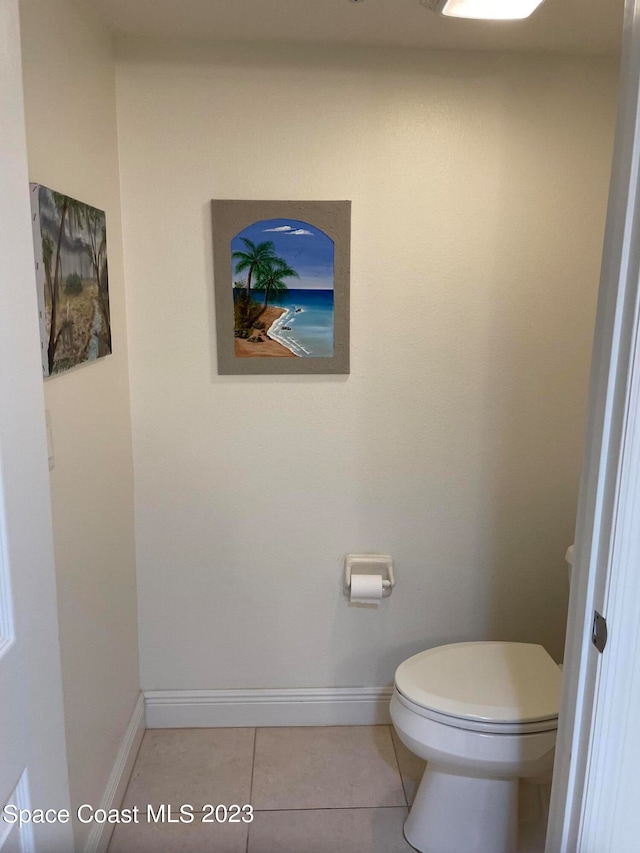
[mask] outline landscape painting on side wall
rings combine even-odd
[[[38,184],[31,184],[31,202],[41,338],[43,373],[47,377],[110,354],[112,350],[108,280],[106,217],[104,211]]]
[[[348,311],[350,202],[275,202],[213,201],[213,224],[219,373],[348,373]]]

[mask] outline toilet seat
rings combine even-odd
[[[445,726],[479,733],[513,735],[532,734],[557,730],[558,722],[558,716],[546,720],[524,723],[499,723],[488,721],[473,720],[441,713],[421,706],[414,703],[401,693],[396,686],[394,693],[400,703],[417,715]]]
[[[558,667],[541,645],[501,642],[470,642],[446,645],[422,652],[404,661],[396,670],[395,687],[399,699],[405,706],[419,715],[456,728],[507,734],[525,734],[556,729],[560,703],[561,675]]]

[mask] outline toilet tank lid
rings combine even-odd
[[[396,671],[395,682],[397,689],[411,701],[425,708],[465,719],[508,723],[541,721],[557,717],[560,705],[561,673],[557,665],[542,646],[534,644],[503,642],[468,642],[437,647],[418,654],[404,661]]]

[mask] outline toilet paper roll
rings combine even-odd
[[[356,603],[364,603],[377,604],[382,597],[383,590],[382,575],[364,574],[352,574],[351,578],[350,601]]]

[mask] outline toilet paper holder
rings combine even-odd
[[[348,596],[351,590],[351,580],[352,574],[378,574],[382,575],[383,597],[389,597],[395,584],[392,557],[388,555],[368,554],[360,555],[345,555],[344,572],[345,591]]]

